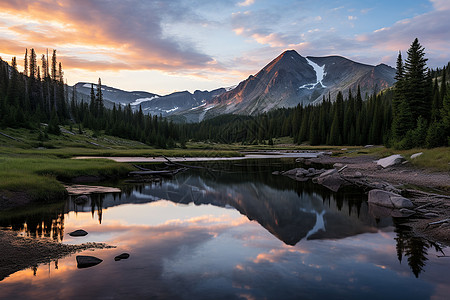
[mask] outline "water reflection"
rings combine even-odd
[[[295,298],[305,294],[308,284],[316,288],[327,282],[328,287],[342,297],[361,298],[362,290],[352,296],[351,291],[359,280],[358,288],[367,287],[375,294],[374,287],[360,273],[373,272],[376,279],[389,285],[389,280],[398,280],[400,286],[410,285],[404,267],[417,278],[423,272],[429,259],[436,265],[436,258],[429,257],[441,250],[436,245],[412,235],[405,227],[389,218],[378,219],[369,214],[365,195],[358,190],[348,189],[335,194],[309,182],[302,183],[271,175],[273,169],[279,170],[282,165],[265,166],[248,164],[236,165],[229,163],[226,172],[218,173],[191,171],[157,183],[124,186],[123,193],[90,196],[89,201],[79,206],[70,198],[66,203],[49,205],[39,210],[33,208],[28,212],[0,214],[0,226],[11,227],[30,236],[45,236],[69,243],[78,243],[91,241],[104,242],[119,246],[118,250],[106,250],[96,251],[98,257],[104,260],[101,267],[88,273],[97,278],[104,276],[95,272],[105,272],[110,282],[99,280],[96,284],[98,290],[107,289],[111,282],[123,282],[138,290],[143,280],[159,287],[148,293],[174,298],[184,298],[171,289],[190,290],[187,295],[203,298],[204,293],[228,298],[257,297],[279,294],[281,298]],[[76,270],[72,257],[61,260],[57,265],[64,267],[52,271],[63,281],[80,280],[80,284],[85,282]],[[431,289],[428,283],[421,283],[408,291],[412,298],[429,295]],[[67,231],[82,228],[90,232],[86,238],[74,239],[64,234],[64,227]],[[123,252],[131,252],[131,259],[123,264],[113,264],[114,256]],[[19,272],[7,282],[22,282],[28,275]],[[219,280],[225,280],[224,289],[216,290]],[[271,288],[273,278],[280,278],[280,282]],[[315,289],[315,295],[330,296]],[[81,295],[76,291],[72,290],[68,295]],[[392,292],[402,299],[407,296]],[[39,275],[39,267],[33,271]],[[391,270],[388,274],[380,270]]]

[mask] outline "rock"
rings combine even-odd
[[[74,199],[74,203],[77,204],[84,204],[89,200],[88,196],[84,195],[80,195],[82,196],[79,196]]]
[[[405,208],[401,208],[399,211],[405,216],[403,217],[408,217],[416,213],[415,211]]]
[[[362,173],[357,171],[356,173],[355,171],[354,178],[361,178],[362,177]]]
[[[333,165],[333,169],[334,168],[338,169],[343,167],[345,165],[341,163],[336,163]]]
[[[397,194],[378,189],[374,189],[369,191],[368,198],[368,202],[378,205],[393,208],[410,208],[414,207],[413,203],[408,199],[401,196]]]
[[[335,169],[329,169],[325,171],[318,176],[321,177],[325,177],[333,174],[337,172],[337,170]]]
[[[342,148],[341,151],[345,151],[349,149],[347,148]]]
[[[379,165],[385,168],[396,165],[401,163],[405,160],[404,157],[398,154],[394,155],[392,155],[381,159],[375,162]]]
[[[308,173],[312,173],[316,171],[315,170],[314,168],[310,168],[306,171],[308,171]]]
[[[84,230],[80,229],[75,231],[74,231],[68,234],[71,236],[77,237],[81,236],[85,236],[89,233]]]
[[[76,256],[77,266],[79,268],[86,268],[94,266],[102,262],[103,260],[96,257],[90,256],[86,256],[78,255],[80,256]]]
[[[391,202],[392,202],[394,207],[397,208],[410,208],[414,207],[413,203],[408,199],[401,196],[397,196],[399,197],[390,197]]]
[[[374,145],[365,145],[364,148],[370,148],[374,147]]]
[[[422,155],[423,153],[424,152],[421,152],[413,154],[409,157],[412,159],[414,159]]]
[[[317,179],[317,183],[322,185],[334,192],[337,192],[343,184],[347,183],[346,182],[336,170],[337,169],[332,169],[336,172],[333,172],[330,175],[326,176],[321,176],[327,172],[321,174]]]
[[[430,212],[429,213],[425,213],[424,216],[426,218],[434,218],[439,217],[439,214]]]
[[[289,176],[289,175],[294,176],[296,175],[298,169],[292,169],[284,172],[282,172],[282,175]]]
[[[296,170],[296,172],[295,176],[298,177],[302,177],[307,174],[309,173],[309,171],[303,168],[294,169]]]
[[[275,171],[271,173],[273,174],[271,175],[280,175],[280,171]]]
[[[127,253],[123,253],[119,255],[114,258],[115,261],[119,261],[123,259],[127,259],[131,256]]]

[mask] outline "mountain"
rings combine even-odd
[[[193,94],[187,91],[173,93],[168,95],[162,96],[152,93],[141,91],[132,91],[130,92],[111,87],[102,84],[103,99],[105,107],[112,108],[113,104],[125,106],[130,104],[133,110],[138,110],[140,106],[145,114],[168,116],[177,111],[189,112],[191,109],[204,106],[206,102],[210,101],[215,97],[220,95],[228,90],[224,88],[220,88],[212,91],[202,91],[196,90]],[[80,82],[75,85],[79,101],[83,100],[88,103],[90,100],[91,83]],[[96,93],[97,85],[93,83],[94,90]]]
[[[142,102],[149,101],[156,98],[160,97],[159,95],[147,92],[141,91],[130,91],[132,92],[125,91],[115,88],[104,85],[102,85],[102,91],[104,102],[105,107],[112,108],[114,104],[119,105],[124,105],[124,106],[129,104],[133,107],[137,106]],[[82,99],[86,102],[90,102],[91,83],[80,82],[75,85],[78,96],[78,100],[81,101]],[[97,84],[93,84],[94,90],[96,93]]]
[[[217,97],[208,102],[203,111],[198,113],[199,120],[223,114],[233,114],[254,115],[274,109],[284,107],[292,107],[301,104],[317,103],[329,95],[333,101],[341,90],[346,97],[350,88],[355,94],[358,85],[360,85],[362,96],[368,95],[393,85],[395,73],[395,69],[383,64],[373,66],[355,62],[340,56],[314,57],[310,56],[303,57],[293,50],[289,50],[284,52],[256,74],[241,82],[236,88]]]
[[[340,90],[346,97],[350,88],[355,95],[359,84],[361,91],[362,97],[392,86],[394,82],[395,69],[384,64],[375,66],[359,63],[340,56],[315,57],[311,56],[303,57],[294,50],[289,50],[284,52],[267,65],[255,75],[251,75],[235,87],[229,88],[220,88],[212,91],[178,92],[163,96],[151,93],[138,91],[128,92],[106,86],[102,87],[106,107],[112,107],[113,103],[124,105],[130,104],[134,110],[138,110],[140,105],[146,114],[166,116],[178,122],[197,122],[223,114],[255,115],[275,109],[285,107],[293,107],[299,104],[313,104],[321,102],[324,97],[330,96],[333,102]],[[82,82],[76,85],[78,93],[84,95],[85,101],[89,99],[91,84]]]
[[[211,91],[202,91],[196,90],[193,94],[187,91],[180,92],[176,92],[168,95],[157,97],[151,100],[146,101],[141,103],[142,108],[145,114],[150,114],[155,115],[169,116],[174,114],[178,112],[183,112],[187,114],[190,110],[202,107],[208,102],[210,102],[213,98],[222,94],[227,91],[225,88],[221,88]]]

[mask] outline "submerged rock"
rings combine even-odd
[[[400,195],[382,190],[376,189],[372,189],[374,190],[369,191],[368,198],[368,202],[381,206],[392,208],[410,208],[414,207],[413,203],[409,199],[405,198]]]
[[[103,260],[93,256],[86,256],[78,255],[80,256],[76,256],[77,266],[79,268],[86,268],[94,266],[102,262]]]
[[[119,255],[114,258],[115,261],[119,261],[123,259],[128,259],[130,256],[131,255],[127,253],[123,253]]]
[[[405,160],[403,156],[398,154],[394,155],[392,155],[378,160],[376,163],[382,167],[385,168],[396,165],[400,164]]]
[[[78,230],[76,230],[68,234],[71,236],[77,237],[81,236],[85,236],[89,233],[84,230],[80,229]]]

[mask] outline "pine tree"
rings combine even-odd
[[[411,45],[407,53],[408,55],[405,61],[405,84],[404,88],[405,94],[414,122],[421,116],[427,120],[430,120],[430,112],[431,108],[429,96],[430,96],[427,92],[428,87],[427,84],[427,76],[426,78],[427,71],[425,54],[424,49],[416,38]]]
[[[57,79],[57,64],[56,51],[55,49],[53,50],[52,59],[51,76],[52,80],[56,81]]]
[[[98,81],[96,97],[96,104],[97,108],[96,108],[98,116],[101,117],[103,116],[103,112],[104,108],[103,100],[102,87],[101,80],[99,77]]]
[[[28,51],[27,47],[26,50],[24,58],[24,72],[23,72],[25,76],[28,76],[28,53],[27,49]]]

